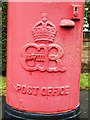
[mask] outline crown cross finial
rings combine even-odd
[[[44,13],[42,15],[42,21],[45,22],[47,21],[47,15],[48,14]]]
[[[42,15],[42,20],[36,23],[33,28],[32,31],[34,38],[35,41],[42,41],[53,42],[55,38],[57,30],[56,32],[56,28],[54,24],[49,21],[48,22],[47,15],[48,14],[44,13]]]

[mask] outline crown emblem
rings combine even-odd
[[[51,22],[47,20],[47,15],[48,14],[44,13],[42,15],[42,20],[36,23],[33,28],[32,31],[32,32],[35,42],[40,41],[44,41],[53,42],[55,38],[57,32],[56,29],[55,25]]]

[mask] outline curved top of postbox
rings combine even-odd
[[[8,0],[8,2],[85,2],[85,0]]]

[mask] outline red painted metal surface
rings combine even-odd
[[[16,2],[8,3],[8,30],[7,53],[7,93],[6,102],[12,107],[16,109],[29,112],[48,113],[55,113],[69,111],[75,109],[79,104],[80,78],[81,60],[82,40],[83,20],[84,2],[75,2],[77,3],[71,2],[54,2],[56,1],[51,2],[47,2]]]

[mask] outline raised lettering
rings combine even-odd
[[[44,96],[48,95],[47,94],[47,88],[46,87],[42,87],[41,91],[41,95]]]
[[[51,86],[47,87],[43,86],[45,87],[34,86],[30,86],[29,84],[29,86],[17,84],[16,87],[17,88],[16,91],[20,93],[21,92],[23,94],[25,94],[37,96],[39,95],[44,96],[62,96],[70,94],[69,93],[69,86],[68,85],[66,86],[52,87],[53,86],[49,87]]]
[[[24,85],[22,85],[22,89],[21,90],[23,94],[26,94],[26,86]]]
[[[51,95],[55,96],[59,96],[59,87],[54,87],[53,90],[53,94]]]
[[[34,92],[32,93],[36,96],[37,96],[39,88],[40,87],[34,86],[33,85]]]
[[[68,95],[69,93],[69,86],[66,86],[66,89],[65,94]]]
[[[32,87],[30,86],[28,86],[27,93],[30,95],[32,95]]]
[[[55,72],[59,72],[57,71],[61,72],[65,72],[66,70],[66,68],[64,67],[62,67],[61,62],[61,58],[64,54],[64,52],[61,46],[60,46],[56,44],[51,44],[47,46],[45,44],[41,44],[39,45],[32,43],[28,43],[30,44],[26,44],[22,50],[22,56],[23,56],[21,60],[22,65],[26,70],[30,71],[34,71],[38,70],[44,72],[42,71]],[[27,53],[26,51],[31,48],[36,49],[34,50],[38,52],[36,53]],[[49,62],[55,62],[56,64],[56,66],[54,67],[49,67]],[[52,49],[55,50],[57,50],[57,54],[50,54],[50,53]],[[43,67],[42,65],[41,67],[39,62],[43,62]],[[39,53],[41,52],[42,49],[43,51],[43,53]],[[28,64],[28,62],[31,62],[31,64]],[[33,65],[32,63],[33,60]]]
[[[53,87],[48,87],[48,89],[47,96],[48,96],[52,95]]]
[[[17,84],[17,91],[18,93],[21,89],[21,85],[19,84]]]

